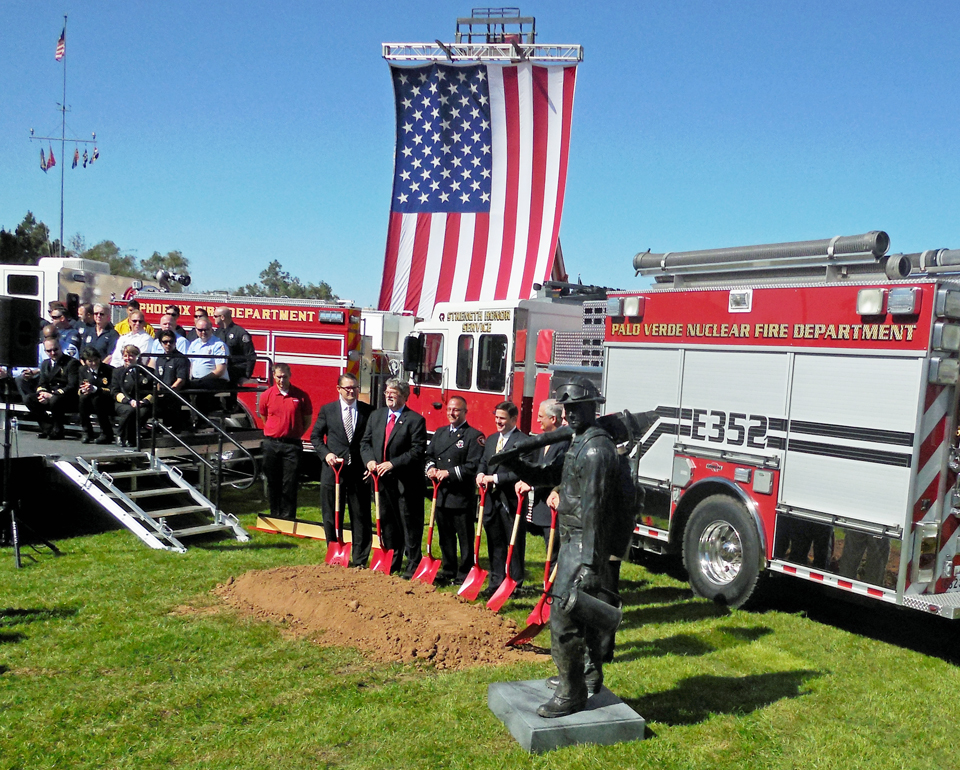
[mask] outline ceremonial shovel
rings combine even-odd
[[[475,541],[474,546],[474,564],[463,583],[458,591],[458,595],[469,601],[475,601],[489,573],[481,568],[479,562],[479,552],[482,530],[482,520],[486,490],[485,486],[480,488]]]
[[[535,638],[543,629],[549,621],[551,603],[548,600],[548,595],[557,575],[557,565],[555,565],[545,585],[543,594],[526,620],[527,626],[505,644],[508,646],[516,646]]]
[[[441,482],[434,479],[432,483],[434,488],[427,536],[428,554],[422,556],[419,564],[411,579],[420,581],[429,585],[433,584],[442,561],[432,556],[432,542],[439,485]]]
[[[325,560],[327,564],[348,567],[350,558],[350,548],[343,541],[342,536],[339,505],[340,499],[340,473],[342,469],[342,458],[340,462],[333,467],[336,481],[335,486],[335,526],[337,539],[335,543],[328,543],[326,556]]]
[[[518,505],[511,537],[508,548],[506,559],[505,576],[503,581],[487,603],[486,607],[496,613],[500,609],[516,588],[517,581],[510,577],[510,566],[523,510],[524,499],[521,495],[518,499]],[[530,499],[532,503],[532,493]]]
[[[380,571],[385,574],[390,574],[391,567],[394,553],[393,549],[387,550],[383,550],[383,544],[381,532],[381,525],[379,492],[378,475],[373,472],[372,477],[374,485],[375,498],[376,526],[377,539],[379,547],[372,549],[370,569],[374,571]]]

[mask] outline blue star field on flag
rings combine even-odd
[[[402,213],[473,213],[490,211],[492,156],[490,105],[486,67],[482,66],[460,67],[433,65],[427,67],[393,70],[397,109],[397,155],[391,210]]]

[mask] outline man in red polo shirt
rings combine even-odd
[[[262,445],[264,473],[267,484],[271,517],[292,520],[296,519],[298,488],[298,470],[302,448],[302,435],[311,426],[312,406],[308,394],[291,384],[291,371],[289,365],[280,362],[273,367],[274,384],[261,395],[258,412],[264,419],[264,439]]]

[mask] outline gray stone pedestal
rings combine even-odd
[[[544,679],[519,682],[492,683],[488,688],[488,707],[504,724],[522,747],[533,754],[576,744],[596,744],[607,745],[644,738],[645,720],[604,686],[599,693],[589,699],[585,710],[566,717],[546,719],[538,716],[535,709],[552,697],[553,691],[548,688]]]

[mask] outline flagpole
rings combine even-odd
[[[63,254],[64,226],[64,186],[65,164],[64,150],[65,146],[65,125],[66,103],[66,69],[67,59],[64,51],[63,64],[63,101],[61,105],[62,118],[61,135],[61,157],[60,161],[61,171],[60,223],[60,234],[58,252],[58,256],[62,258]],[[67,15],[64,15],[64,45],[66,38]]]

